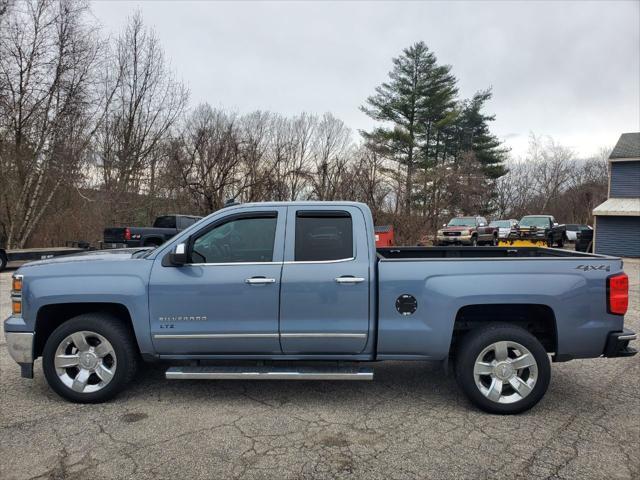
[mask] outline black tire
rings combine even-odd
[[[465,335],[456,352],[456,375],[459,386],[472,403],[486,412],[497,414],[517,414],[528,410],[538,403],[547,391],[550,382],[551,372],[550,362],[547,353],[539,340],[526,330],[513,325],[501,323],[494,323],[481,327],[472,330]],[[476,383],[474,372],[476,359],[488,346],[501,341],[515,342],[526,348],[533,356],[537,364],[537,380],[530,393],[523,398],[512,403],[499,403],[488,398],[482,393]]]
[[[494,246],[498,246],[499,243],[498,236],[496,236],[494,235],[491,245]]]
[[[50,387],[60,396],[72,402],[79,403],[100,403],[111,399],[124,389],[134,377],[138,366],[139,352],[133,335],[129,327],[121,320],[111,315],[103,313],[91,313],[79,315],[65,322],[53,331],[47,340],[43,352],[43,369],[45,377]],[[54,361],[56,350],[61,342],[70,335],[79,331],[89,331],[97,333],[107,339],[113,347],[117,361],[117,366],[112,378],[102,389],[95,392],[76,392],[64,384],[56,372]]]
[[[554,237],[550,236],[547,238],[547,242],[546,242],[548,247],[551,248],[553,247],[553,238]]]
[[[473,247],[477,247],[478,245],[478,243],[477,236],[472,236],[471,245]]]
[[[563,236],[561,236],[559,242],[558,241],[558,246],[559,248],[563,248],[564,247],[565,237]]]
[[[8,262],[7,257],[4,251],[0,250],[0,272],[4,271],[6,267]]]

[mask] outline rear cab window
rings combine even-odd
[[[296,212],[295,227],[295,239],[294,260],[298,262],[347,260],[354,258],[353,221],[348,211],[314,211],[300,210]]]

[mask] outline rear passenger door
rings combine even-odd
[[[365,348],[369,331],[369,267],[370,263],[364,216],[360,210],[354,207],[307,208],[291,206],[288,211],[285,254],[281,283],[280,310],[280,340],[284,354],[357,354]]]

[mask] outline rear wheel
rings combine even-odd
[[[498,236],[495,236],[494,234],[492,242],[492,246],[498,246]]]
[[[48,338],[43,351],[43,368],[46,379],[52,389],[65,399],[79,403],[100,403],[112,398],[123,389],[133,378],[137,368],[138,354],[134,339],[128,327],[118,319],[106,314],[82,314],[62,324]]]
[[[550,381],[550,364],[548,356],[542,344],[531,334],[522,328],[506,324],[492,324],[485,327],[475,329],[466,334],[457,351],[456,366],[457,381],[465,394],[476,406],[490,413],[503,414],[516,414],[530,409],[544,396]]]

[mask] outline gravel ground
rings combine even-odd
[[[20,379],[17,365],[9,358],[3,332],[0,336],[0,478],[4,480],[37,478],[64,479],[276,478],[281,479],[328,478],[402,479],[409,478],[495,479],[546,478],[640,479],[640,355],[632,358],[583,360],[554,365],[552,382],[546,397],[530,413],[509,417],[492,416],[475,410],[457,390],[454,380],[443,375],[440,366],[394,362],[375,366],[375,382],[322,382],[166,381],[161,366],[147,366],[135,385],[115,401],[101,405],[75,405],[63,401],[48,389],[38,360],[34,380]],[[625,261],[625,268],[631,280],[632,298],[625,324],[640,332],[640,261]],[[0,274],[0,319],[8,316],[10,271]]]

